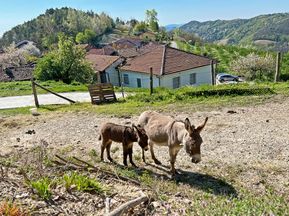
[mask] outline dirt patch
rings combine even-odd
[[[201,124],[206,116],[210,118],[202,134],[204,142],[202,146],[202,162],[197,165],[192,164],[189,157],[183,149],[179,153],[175,167],[180,170],[183,176],[179,183],[186,192],[178,195],[178,189],[174,190],[175,185],[170,185],[173,194],[167,198],[152,204],[156,208],[161,207],[167,213],[167,202],[176,209],[169,211],[180,214],[176,200],[186,200],[190,206],[191,193],[202,191],[214,194],[220,194],[236,190],[235,187],[241,187],[260,194],[265,193],[270,188],[284,194],[289,194],[289,114],[288,110],[289,104],[289,99],[250,107],[224,108],[212,111],[189,113],[177,113],[173,111],[167,114],[172,115],[179,119],[189,118],[196,125]],[[137,116],[125,117],[121,118],[96,116],[95,114],[82,112],[84,113],[44,114],[36,117],[30,116],[23,116],[11,117],[0,121],[1,127],[6,127],[1,132],[0,141],[1,145],[0,154],[6,156],[19,152],[23,154],[28,151],[38,146],[44,139],[52,155],[56,152],[67,157],[75,155],[79,157],[89,159],[88,155],[95,151],[96,159],[100,152],[100,142],[97,138],[100,125],[108,121],[120,124],[129,125],[137,122]],[[105,199],[89,194],[76,193],[71,195],[64,193],[65,200],[56,201],[56,206],[31,198],[31,194],[25,198],[19,198],[22,204],[33,205],[41,213],[54,214],[65,211],[72,214],[89,214],[103,211]],[[134,150],[135,164],[157,175],[168,175],[169,165],[169,156],[167,147],[156,147],[155,152],[158,159],[163,162],[164,166],[155,166],[150,159],[149,152],[147,156],[149,164],[141,163],[141,149],[135,143]],[[112,186],[117,196],[113,198],[116,206],[138,194],[140,188],[103,180],[105,183]],[[24,187],[18,187],[10,183],[1,182],[2,198],[15,197],[15,193],[21,197],[30,192]],[[112,156],[120,165],[122,162],[122,146],[114,143],[112,147]],[[16,169],[11,171],[10,176],[19,180],[21,178]],[[55,190],[57,194],[61,194],[63,187]],[[156,214],[157,210],[146,210],[152,214]],[[34,133],[25,133],[28,131],[34,131]]]

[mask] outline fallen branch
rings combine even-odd
[[[100,168],[93,165],[87,162],[76,157],[73,157],[73,159],[84,164],[85,166],[78,164],[72,162],[65,159],[58,155],[55,155],[57,158],[65,163],[64,165],[70,164],[74,165],[73,168],[74,169],[84,169],[88,171],[99,172],[100,172],[106,175],[114,178],[120,180],[127,182],[133,183],[134,184],[138,186],[139,186],[142,184],[138,181],[127,177],[121,176],[120,176],[112,172],[100,169]],[[56,161],[52,161],[56,164],[58,163]],[[61,161],[59,164],[63,164]]]
[[[141,196],[137,198],[127,202],[123,204],[111,212],[106,215],[107,216],[119,216],[125,213],[130,209],[135,207],[140,204],[149,200],[148,196],[147,196],[142,192],[141,191]]]
[[[120,176],[112,172],[108,172],[110,171],[103,170],[95,166],[94,166],[87,162],[77,158],[77,157],[73,156],[75,157],[72,158],[87,165],[87,167],[91,168],[96,171],[99,171],[107,175],[115,178],[115,177],[119,179],[124,181],[128,181],[137,185],[140,186],[141,184],[140,182],[130,178],[122,176]]]

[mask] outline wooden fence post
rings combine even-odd
[[[33,93],[34,97],[35,105],[38,109],[39,107],[39,103],[37,95],[37,93],[35,85],[33,78],[31,80]]]
[[[153,92],[153,69],[154,68],[150,67],[150,93],[152,96]]]
[[[280,67],[281,57],[281,53],[279,52],[277,53],[276,62],[276,69],[274,82],[278,82],[279,81],[280,71]]]
[[[215,85],[215,75],[214,62],[215,61],[211,60],[211,71],[212,81],[212,85]]]

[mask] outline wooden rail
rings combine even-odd
[[[46,88],[37,83],[32,79],[31,81],[32,83],[32,87],[35,103],[35,105],[38,109],[40,105],[39,104],[38,98],[37,95],[36,86],[44,90],[61,98],[70,102],[71,103],[76,103],[76,102],[68,98],[61,95]]]

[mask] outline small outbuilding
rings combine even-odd
[[[95,54],[88,54],[87,56],[86,54],[86,59],[91,63],[94,70],[95,70],[96,76],[96,81],[100,83],[111,83],[114,85],[119,86],[120,84],[120,77],[118,73],[117,67],[121,64],[123,60],[118,56],[101,55]]]

